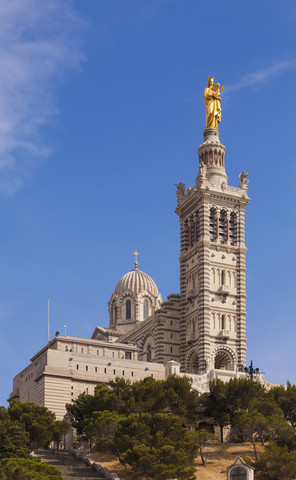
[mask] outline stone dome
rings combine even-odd
[[[136,260],[134,269],[125,274],[118,282],[108,304],[109,308],[110,321],[109,328],[118,332],[124,334],[139,322],[144,321],[155,313],[160,307],[162,303],[162,298],[155,283],[149,275],[138,269],[138,264]]]
[[[144,291],[150,292],[153,296],[157,297],[159,294],[158,288],[152,278],[144,272],[138,269],[137,265],[135,265],[135,268],[123,276],[116,285],[114,293],[117,295],[120,295],[128,290],[135,294],[139,294]]]

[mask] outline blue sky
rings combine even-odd
[[[195,0],[11,0],[0,4],[0,61],[1,65],[0,86],[0,313],[1,325],[0,348],[1,404],[5,402],[12,388],[12,378],[47,341],[47,296],[51,298],[51,337],[66,324],[68,335],[89,337],[96,325],[108,325],[107,303],[120,277],[133,267],[133,250],[140,251],[139,266],[155,280],[163,297],[179,291],[179,223],[174,211],[176,200],[174,184],[181,181],[192,187],[198,170],[197,146],[202,142],[205,123],[205,111],[202,94],[209,74],[224,85],[220,139],[226,146],[226,168],[230,185],[237,186],[239,171],[250,171],[249,195],[251,199],[246,218],[247,268],[247,313],[248,360],[265,372],[267,380],[278,383],[296,382],[295,359],[296,320],[294,310],[296,260],[295,256],[296,214],[295,187],[296,35],[295,30],[296,4],[294,0],[203,2]]]

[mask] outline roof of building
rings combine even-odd
[[[147,291],[154,296],[157,297],[159,294],[158,288],[152,278],[144,272],[138,269],[138,265],[135,261],[135,268],[129,272],[124,275],[119,281],[116,286],[114,293],[120,295],[126,291],[130,291],[136,294],[140,294],[142,292]]]

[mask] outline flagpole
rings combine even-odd
[[[48,344],[50,341],[50,300],[48,296]]]

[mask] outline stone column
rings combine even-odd
[[[237,255],[237,332],[238,346],[237,350],[238,356],[238,367],[240,368],[246,366],[246,272],[245,257],[246,253],[245,240],[245,206],[241,204],[237,222],[237,243],[239,248]]]

